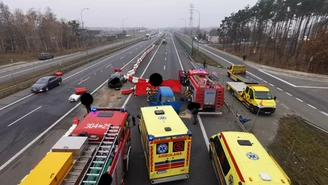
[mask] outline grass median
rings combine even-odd
[[[69,62],[63,63],[60,65],[57,64],[47,69],[37,72],[33,74],[26,75],[16,78],[13,80],[6,83],[1,84],[0,87],[0,99],[8,96],[15,93],[27,88],[31,87],[41,76],[53,75],[55,71],[60,70],[64,72],[62,73],[66,73],[77,68],[86,64],[94,61],[119,50],[123,48],[121,47],[123,46],[119,46],[111,48],[109,50],[96,54],[94,54],[78,59]],[[124,48],[134,44],[141,41],[135,41],[128,44],[125,44],[123,47]]]
[[[279,121],[279,126],[277,134],[273,142],[268,146],[268,150],[282,167],[291,179],[294,185],[325,185],[328,181],[328,139],[328,134],[311,126],[304,120],[297,116],[291,115],[283,117]]]

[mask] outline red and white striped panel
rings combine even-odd
[[[148,79],[140,78],[132,76],[128,76],[128,80],[133,83],[143,82],[147,82],[150,80]]]

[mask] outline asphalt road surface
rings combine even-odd
[[[323,94],[327,94],[328,84],[326,83],[322,83],[313,85],[303,86],[310,83],[305,80],[301,79],[297,79],[298,84],[302,84],[304,85],[297,85],[293,83],[288,81],[289,79],[285,77],[281,76],[279,77],[275,75],[269,73],[262,70],[259,70],[251,66],[246,63],[247,67],[247,73],[251,75],[256,79],[268,84],[270,89],[272,90],[273,94],[277,96],[277,100],[283,103],[287,107],[294,112],[300,115],[304,118],[311,122],[316,126],[323,129],[328,130],[327,117],[328,119],[328,102],[327,98]],[[245,64],[239,57],[236,57],[208,46],[200,44],[198,48],[207,55],[225,67],[227,67],[233,64]],[[190,43],[190,38],[182,37]],[[315,89],[317,93],[313,93],[313,89]],[[327,89],[320,89],[325,88]]]
[[[234,121],[234,116],[228,111],[227,107],[223,107],[224,116],[206,117],[202,117],[205,131],[202,130],[199,124],[193,126],[190,120],[183,119],[189,129],[193,132],[193,136],[191,156],[190,178],[186,180],[172,182],[167,184],[193,184],[197,185],[210,184],[218,184],[212,165],[211,161],[209,160],[207,146],[204,140],[205,135],[209,137],[215,133],[226,130],[241,130]],[[50,130],[46,136],[41,139],[6,168],[0,175],[0,182],[7,184],[17,184],[42,158],[45,154],[67,130],[70,127],[72,118],[76,116],[82,116],[85,109],[81,106],[68,115],[53,129]],[[181,66],[185,69],[195,68],[191,64],[186,55],[175,39],[173,44],[172,36],[167,35],[167,45],[156,46],[152,52],[146,56],[138,69],[136,76],[147,78],[154,72],[161,73],[165,79],[171,78],[176,79],[178,72]],[[41,124],[44,129],[56,121],[55,117],[59,117],[73,107],[77,103],[70,104],[67,99],[73,90],[58,90],[56,93],[54,89],[47,94],[54,94],[54,100],[47,103],[55,104],[55,100],[59,101],[61,105],[53,106],[46,104],[28,116],[37,115],[38,112],[45,114],[41,118],[37,117],[30,120],[25,118],[21,121],[15,123],[12,127],[19,125],[26,130],[20,134],[30,133],[33,129],[29,127],[35,127],[34,132],[34,137],[43,130],[38,128]],[[131,171],[127,175],[125,184],[141,185],[150,184],[146,171],[145,160],[141,149],[140,136],[137,127],[133,127],[131,135],[133,141],[130,166]],[[132,115],[139,115],[139,107],[147,106],[146,96],[134,97],[124,96],[120,101]],[[93,76],[94,69],[74,80],[73,80],[71,89],[78,83],[81,77],[90,77],[90,79],[82,83],[89,89],[89,86],[98,86],[92,83],[99,84],[106,80],[108,73],[105,76],[99,75],[100,63],[97,69],[97,76]],[[118,60],[123,56],[118,54],[117,59],[112,58],[113,65],[122,66],[122,63]],[[133,47],[131,57],[136,55],[135,48],[140,52],[142,48],[138,47]],[[35,109],[42,105],[34,103],[29,109]],[[12,106],[5,110],[7,114],[15,110]],[[132,68],[131,64],[122,71],[126,72]],[[105,67],[110,64],[107,62],[101,66]],[[56,87],[59,89],[69,82],[64,82],[61,87]],[[42,107],[46,107],[49,111],[44,111]],[[7,127],[8,122],[0,126]],[[184,103],[182,110],[187,109]],[[19,141],[26,144],[29,141]],[[33,132],[28,138],[32,138]],[[12,154],[6,153],[8,157]],[[91,78],[98,78],[92,81]],[[126,86],[131,87],[131,83]],[[182,96],[177,93],[177,97]],[[2,153],[2,157],[7,157]],[[10,153],[15,154],[14,150]],[[96,93],[95,96],[101,96]],[[53,119],[48,119],[48,116]]]
[[[56,57],[52,59],[41,61],[30,62],[25,64],[18,65],[7,68],[0,69],[0,84],[11,80],[15,80],[15,78],[17,78],[21,76],[30,74],[58,65],[58,66],[63,63],[69,62],[89,55],[97,53],[116,46],[122,45],[122,42],[117,42],[119,43],[115,43],[100,47],[92,49],[85,51],[75,53],[68,55]],[[132,42],[132,41],[140,39],[141,38],[136,38],[129,40],[125,41],[125,43]]]
[[[125,64],[129,65],[125,67],[130,70],[133,66],[133,62],[127,63],[138,55],[142,50],[146,50],[156,40],[154,39],[139,43],[117,52],[79,68],[63,75],[63,83],[59,86],[45,93],[31,94],[29,89],[0,100],[1,107],[0,112],[1,121],[0,124],[0,165],[4,163],[51,125],[62,116],[75,106],[78,103],[70,103],[68,100],[69,96],[74,93],[75,87],[86,87],[88,92],[91,92],[106,80],[110,74],[114,73],[114,68],[120,68]],[[12,102],[17,102],[13,104]]]

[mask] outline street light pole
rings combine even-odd
[[[194,9],[192,10],[194,10],[198,13],[199,17],[199,21],[198,28],[200,34],[200,18],[201,20],[200,16],[200,12],[198,10]]]
[[[122,21],[122,46],[123,48],[124,40],[124,20],[128,19],[127,18],[123,18]]]
[[[80,14],[81,18],[82,29],[84,29],[83,17],[82,14],[84,10],[89,10],[89,8],[85,8],[83,9],[82,9]]]
[[[185,21],[184,34],[186,34],[186,19],[184,18],[180,18],[180,19]]]

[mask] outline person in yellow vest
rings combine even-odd
[[[151,92],[150,86],[149,84],[146,88],[147,98],[148,103],[150,98]]]

